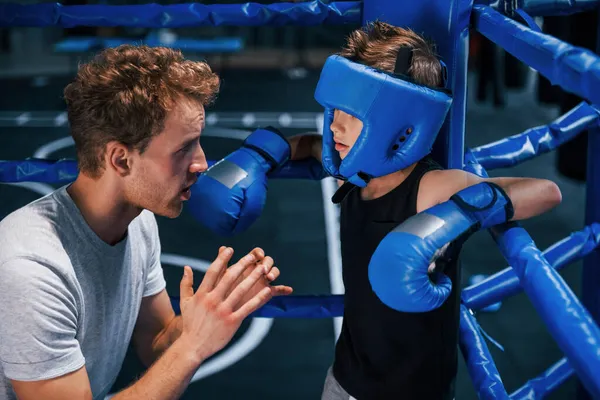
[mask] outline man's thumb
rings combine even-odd
[[[185,266],[183,275],[182,279],[180,283],[180,295],[182,301],[193,296],[194,295],[193,286],[193,274],[192,270],[189,266]]]

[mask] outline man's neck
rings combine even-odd
[[[366,187],[361,189],[361,198],[364,200],[372,200],[383,196],[399,186],[408,177],[417,164],[415,163],[406,168],[381,177],[371,179]]]
[[[74,183],[68,187],[67,191],[80,211],[83,217],[92,230],[96,233],[99,238],[110,245],[114,245],[123,240],[126,234],[128,226],[132,220],[140,214],[141,210],[134,207],[126,203],[121,190],[113,183],[111,184],[110,179],[103,177],[95,180],[82,174],[80,174]]]

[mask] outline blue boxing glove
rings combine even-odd
[[[290,146],[286,139],[274,128],[270,127],[256,130],[246,138],[241,148],[235,151],[213,165],[204,173],[200,175],[195,185],[191,188],[192,196],[188,204],[191,213],[198,221],[217,234],[224,236],[231,236],[241,233],[251,226],[261,214],[266,201],[267,185],[267,174],[275,170],[285,163],[290,158]]]
[[[440,307],[451,293],[452,285],[451,280],[441,273],[436,273],[430,278],[427,267],[438,258],[445,246],[458,239],[464,240],[474,232],[507,222],[513,217],[514,212],[511,200],[498,185],[488,182],[483,182],[462,190],[446,201],[409,218],[384,237],[373,254],[368,269],[369,279],[373,290],[384,304],[396,310],[406,312],[426,312]]]

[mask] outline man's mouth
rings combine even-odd
[[[183,188],[181,192],[181,197],[185,200],[189,200],[191,196],[191,186],[193,186],[196,182],[194,181],[193,183]]]

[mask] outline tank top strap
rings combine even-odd
[[[407,204],[412,213],[417,214],[417,206],[418,192],[421,180],[425,174],[431,171],[436,170],[440,170],[443,168],[429,156],[420,161],[410,175],[407,180],[408,180],[406,187],[409,188],[408,195]]]

